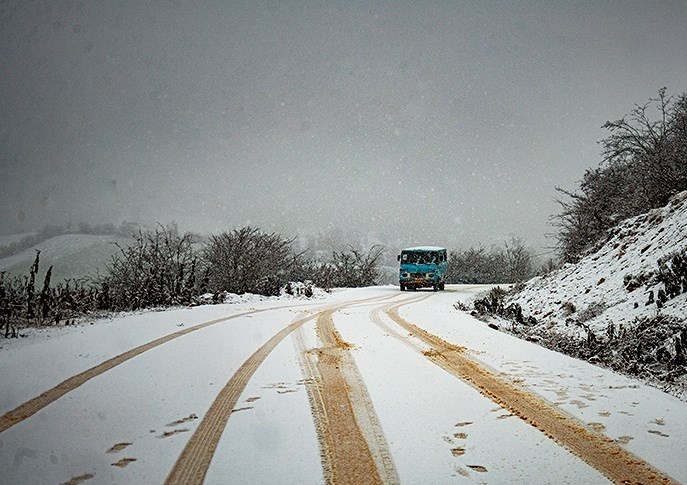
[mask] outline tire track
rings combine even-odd
[[[334,311],[360,303],[382,299],[390,298],[386,295],[381,297],[376,297],[344,303],[333,307],[329,306],[315,311],[319,312],[297,320],[280,331],[272,337],[247,359],[233,375],[215,399],[182,452],[165,482],[166,485],[199,485],[203,483],[219,441],[234,408],[250,379],[261,364],[277,345],[288,335],[307,322],[317,318],[322,311]]]
[[[389,483],[393,484],[400,483],[388,445],[361,375],[349,350],[351,346],[342,339],[332,323],[335,309],[323,312],[318,316],[317,331],[322,347],[306,351],[301,329],[294,334],[296,346],[299,351],[301,366],[306,376],[306,384],[319,440],[325,483],[348,484],[368,483],[373,484]]]
[[[562,412],[540,397],[523,389],[512,383],[497,376],[478,361],[467,354],[465,348],[451,344],[402,318],[397,309],[408,303],[403,302],[371,311],[371,318],[375,323],[420,353],[446,371],[471,385],[481,393],[537,429],[573,453],[615,483],[632,484],[679,484],[646,462],[617,445],[613,440],[589,430],[573,417]],[[382,311],[394,322],[413,337],[431,348],[428,352],[406,335],[392,328],[384,322],[380,315]]]
[[[327,425],[328,420],[324,403],[323,390],[317,367],[316,361],[306,348],[301,326],[293,333],[293,338],[302,371],[305,377],[304,381],[306,388],[313,418],[320,451],[321,461],[325,483],[332,483],[332,457],[326,444],[333,440]]]
[[[301,305],[289,305],[285,306],[253,310],[208,321],[153,340],[107,360],[67,379],[50,389],[9,411],[0,417],[0,433],[25,420],[53,402],[82,385],[88,381],[121,364],[145,352],[177,338],[219,323],[245,316],[272,310],[296,307]]]

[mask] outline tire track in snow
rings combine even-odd
[[[272,337],[247,359],[233,375],[215,399],[182,452],[165,482],[166,485],[199,485],[203,483],[222,434],[226,427],[231,414],[250,379],[257,369],[271,352],[284,338],[307,322],[316,318],[324,311],[333,312],[343,308],[370,301],[389,298],[388,294],[383,296],[351,301],[334,306],[325,307],[316,313],[297,320],[280,331]]]
[[[350,344],[344,342],[333,323],[334,309],[320,313],[317,322],[317,332],[323,347],[306,350],[300,328],[294,334],[296,346],[299,352],[301,366],[306,377],[306,384],[319,442],[325,482],[339,484],[380,483],[397,484],[399,480],[392,457],[370,397],[350,351]]]
[[[588,429],[573,417],[562,412],[540,397],[523,389],[508,381],[500,378],[475,359],[468,355],[465,348],[451,344],[402,318],[398,312],[399,308],[413,301],[390,305],[385,310],[377,309],[372,311],[370,315],[373,322],[420,353],[446,371],[473,386],[481,393],[537,429],[573,453],[615,483],[637,484],[642,483],[679,485],[678,483],[649,464],[619,446],[612,440]],[[405,334],[399,332],[384,322],[380,315],[382,311],[393,321],[413,337],[431,348],[428,352]]]
[[[0,417],[0,433],[25,420],[53,402],[82,385],[88,381],[121,364],[145,352],[177,338],[219,323],[245,316],[272,310],[296,307],[301,305],[289,305],[285,306],[253,310],[208,321],[153,340],[107,360],[67,379],[50,389],[9,411]]]

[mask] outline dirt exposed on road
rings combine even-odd
[[[449,343],[400,317],[398,310],[405,302],[389,307],[386,312],[389,317],[413,337],[428,345],[434,352],[426,352],[405,335],[394,332],[395,336],[406,342],[433,362],[453,375],[470,384],[493,401],[541,431],[546,435],[569,450],[615,483],[632,484],[678,484],[650,465],[619,446],[612,440],[593,431],[569,415],[565,414],[540,397],[521,388],[509,381],[504,380],[466,353],[466,349]],[[380,320],[378,314],[374,319],[378,324]],[[381,323],[388,329],[388,325]]]
[[[371,484],[400,483],[384,436],[365,385],[350,352],[352,346],[344,341],[333,325],[332,311],[321,313],[317,321],[317,332],[323,347],[306,351],[300,333],[295,334],[297,347],[301,350],[301,364],[307,377],[306,383],[319,439],[324,473],[326,483],[345,484],[367,483]]]

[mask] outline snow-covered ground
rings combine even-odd
[[[687,397],[687,375],[684,370],[687,357],[687,191],[674,196],[666,206],[627,220],[614,229],[606,242],[574,264],[569,264],[544,276],[531,279],[517,292],[506,297],[503,307],[512,318],[512,310],[521,307],[524,324],[520,325],[494,318],[494,322],[502,328],[530,339],[536,339],[549,348],[560,349],[628,374],[640,376],[678,396]]]
[[[348,344],[377,416],[401,483],[608,483],[607,479],[591,466],[466,383],[443,370],[403,341],[403,332],[389,332],[394,324],[383,310],[385,305],[421,296],[423,292],[403,293],[391,286],[338,291],[314,301],[294,298],[244,299],[235,303],[123,315],[77,327],[30,331],[26,339],[0,340],[0,413],[5,413],[70,377],[151,340],[221,318],[261,310],[204,327],[146,351],[90,379],[26,419],[0,433],[0,484],[71,483],[163,483],[216,396],[244,361],[277,332],[293,322],[334,304],[352,304],[334,313],[333,324]],[[602,433],[679,482],[687,483],[684,445],[687,441],[687,404],[656,389],[499,332],[453,307],[454,302],[471,298],[478,289],[456,286],[400,308],[401,317],[452,343],[467,348],[470,355],[498,375],[542,397],[595,432]],[[312,418],[295,332],[279,343],[250,378],[228,421],[206,475],[205,483],[324,483],[316,428]],[[302,325],[299,336],[307,349],[318,346],[315,319]]]
[[[687,250],[687,192],[681,192],[667,206],[624,221],[614,232],[613,237],[596,252],[585,257],[576,264],[569,264],[543,277],[535,278],[527,283],[524,290],[513,297],[510,302],[520,304],[526,316],[534,316],[541,325],[557,325],[561,332],[583,332],[582,327],[565,325],[567,319],[585,314],[584,323],[597,332],[605,331],[609,324],[619,327],[631,324],[637,318],[654,316],[658,311],[655,303],[649,304],[649,292],[653,292],[655,298],[663,285],[655,280],[659,259]],[[660,309],[660,313],[684,319],[687,314],[687,293],[670,300]],[[628,287],[625,283],[633,280],[638,282]]]

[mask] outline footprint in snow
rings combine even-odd
[[[93,478],[94,478],[94,474],[88,473],[82,475],[74,477],[68,481],[60,485],[78,485],[84,482]]]
[[[451,451],[453,456],[461,456],[465,454],[465,448],[460,446],[458,447],[452,448]]]
[[[191,414],[188,416],[172,422],[166,425],[168,427],[172,427],[180,425],[192,420],[197,420],[198,418],[196,414]]]
[[[245,407],[241,407],[233,409],[231,412],[233,415],[233,413],[248,410],[253,409],[253,407],[251,406],[243,406]]]
[[[588,425],[591,429],[597,432],[602,432],[606,430],[606,426],[602,423],[596,422],[592,422],[588,423]]]
[[[119,452],[123,450],[129,446],[133,444],[129,442],[121,442],[123,443],[118,443],[114,445],[109,449],[108,448],[107,453],[115,453]]]
[[[587,407],[589,406],[585,403],[579,400],[573,400],[569,402],[572,404],[573,404],[580,409],[582,409]]]
[[[159,438],[165,438],[170,437],[176,434],[187,432],[190,430],[186,428],[181,428],[183,429],[177,429],[170,431],[164,431],[162,435],[156,436]]]
[[[137,461],[137,459],[133,458],[123,458],[117,462],[111,464],[111,466],[115,466],[117,467],[124,468],[130,464],[131,463]]]

